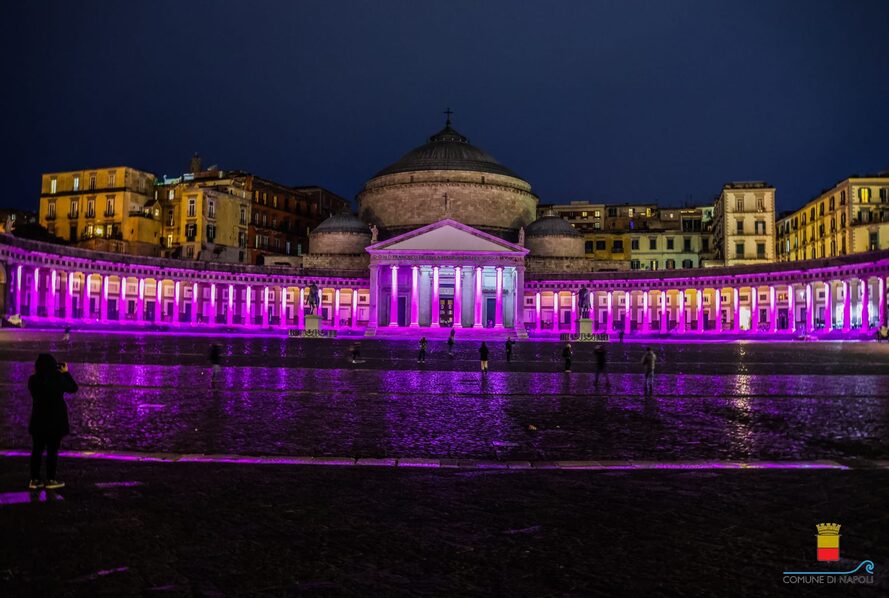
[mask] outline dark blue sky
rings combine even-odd
[[[360,2],[177,2],[17,2],[4,4],[1,22],[4,193],[1,205],[36,208],[41,172],[124,164],[171,176],[183,172],[193,151],[225,169],[243,169],[288,184],[318,184],[351,198],[372,175],[443,126],[442,109],[452,106],[456,128],[530,182],[543,202],[586,200],[613,202],[659,201],[662,205],[709,201],[727,180],[764,179],[777,186],[778,209],[794,208],[824,188],[851,174],[889,169],[889,1],[762,1],[458,2],[374,1]]]

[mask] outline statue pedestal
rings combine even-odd
[[[305,329],[306,333],[312,332],[316,333],[321,330],[321,316],[314,314],[306,314],[305,317]]]
[[[582,335],[585,334],[589,335],[592,334],[592,320],[589,318],[580,318],[578,321],[578,333]]]

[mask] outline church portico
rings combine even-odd
[[[383,329],[454,328],[477,328],[520,329],[521,315],[516,299],[524,267],[526,249],[450,219],[446,219],[367,247],[372,272],[370,293],[375,299],[377,328],[369,327],[367,333],[372,335]]]

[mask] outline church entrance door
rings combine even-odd
[[[445,327],[451,327],[453,324],[454,308],[453,299],[439,298],[439,318],[440,326]]]

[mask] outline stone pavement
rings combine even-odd
[[[105,596],[407,596],[473,596],[704,595],[708,596],[815,595],[826,588],[782,584],[783,570],[848,570],[867,558],[877,565],[873,585],[827,588],[834,594],[872,596],[889,591],[889,514],[889,473],[882,471],[548,471],[345,468],[199,463],[131,463],[64,458],[60,471],[69,485],[48,502],[44,493],[33,494],[36,500],[0,505],[0,595]],[[842,523],[841,562],[816,563],[815,524],[827,521]],[[0,457],[0,499],[22,495],[26,459]]]

